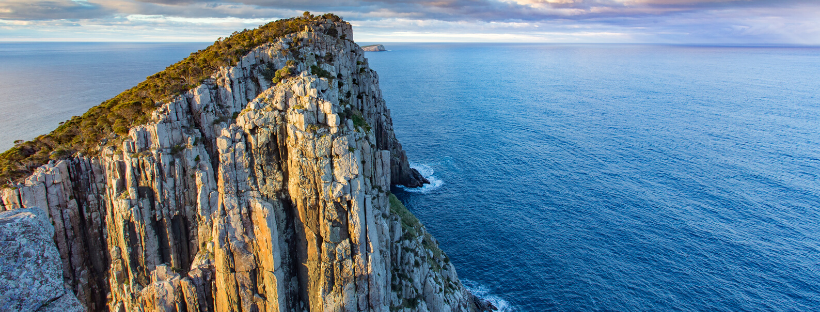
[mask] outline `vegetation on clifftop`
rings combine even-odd
[[[421,227],[421,223],[404,205],[394,194],[390,193],[388,199],[389,197],[390,208],[391,212],[399,216],[402,228],[413,237],[417,237]]]
[[[94,155],[99,152],[99,147],[119,135],[125,135],[131,127],[146,123],[159,104],[198,86],[221,67],[234,65],[253,48],[290,34],[302,31],[306,25],[327,20],[339,23],[342,19],[331,13],[316,17],[306,12],[302,17],[286,19],[271,22],[256,29],[236,32],[229,37],[218,40],[206,49],[195,52],[183,60],[147,78],[136,86],[90,109],[81,116],[74,116],[49,134],[39,136],[29,142],[17,142],[14,147],[0,155],[0,184],[4,185],[21,180],[35,169],[53,159],[65,158],[79,152],[88,155]],[[286,76],[291,72],[275,72],[276,79]],[[327,34],[335,36],[339,34],[337,29],[330,29]]]

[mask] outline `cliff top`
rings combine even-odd
[[[49,134],[41,135],[30,141],[17,143],[14,147],[0,154],[0,185],[7,186],[12,182],[18,182],[33,172],[33,170],[51,160],[63,159],[79,153],[86,155],[96,155],[102,146],[115,142],[117,138],[127,134],[130,128],[147,122],[159,104],[198,86],[221,67],[234,66],[243,56],[254,48],[277,39],[303,30],[307,26],[328,22],[345,23],[340,17],[330,13],[318,16],[306,12],[302,17],[284,19],[271,22],[256,29],[237,32],[226,38],[221,38],[205,49],[194,52],[186,58],[147,78],[136,86],[90,109],[81,116],[74,116]],[[327,35],[338,36],[338,32],[334,33],[335,28],[331,28]]]

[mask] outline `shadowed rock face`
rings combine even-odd
[[[52,240],[54,233],[54,228],[51,224],[46,213],[37,207],[17,209],[0,213],[0,309],[7,311],[59,311],[63,312],[84,311],[83,307],[73,293],[66,291],[63,285],[62,264],[60,260],[60,255]]]
[[[445,254],[421,224],[408,225],[406,211],[397,201],[390,203],[389,185],[421,186],[426,180],[408,165],[407,157],[393,132],[391,117],[379,90],[377,73],[369,69],[362,49],[350,40],[353,31],[347,22],[319,21],[299,32],[252,49],[235,67],[221,68],[200,86],[159,107],[148,124],[132,128],[120,146],[104,148],[98,157],[77,157],[45,164],[15,189],[0,190],[1,209],[40,206],[47,211],[55,227],[54,240],[61,256],[63,277],[82,303],[91,311],[391,311],[476,311],[475,298],[465,290]],[[265,74],[286,66],[288,61],[294,61],[297,75],[274,85]]]

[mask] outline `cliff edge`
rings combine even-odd
[[[391,118],[378,86],[378,75],[369,68],[363,50],[352,41],[352,27],[336,16],[306,17],[286,21],[299,29],[248,49],[230,66],[220,66],[195,87],[181,91],[152,108],[144,123],[117,130],[121,135],[107,134],[92,153],[50,154],[52,160],[0,191],[0,210],[42,207],[50,216],[66,282],[89,311],[476,311],[487,309],[463,287],[450,260],[418,220],[389,192],[391,184],[421,186],[426,180],[408,165],[407,157],[393,131]],[[70,124],[85,125],[86,119],[74,118]]]

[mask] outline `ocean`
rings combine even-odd
[[[90,108],[136,85],[147,77],[183,59],[193,52],[207,47],[210,43],[76,43],[64,42],[42,43],[5,43],[0,43],[0,127],[0,150],[4,151],[14,146],[14,140],[30,140],[39,135],[51,132],[62,122],[76,115],[82,115]]]
[[[414,166],[433,182],[421,189],[392,189],[438,240],[467,286],[506,311],[820,311],[820,48],[629,45],[506,44],[384,44],[389,51],[367,53],[371,68],[377,71],[397,135]],[[28,139],[126,89],[207,44],[17,44],[0,46],[0,147],[6,150],[14,139]]]

